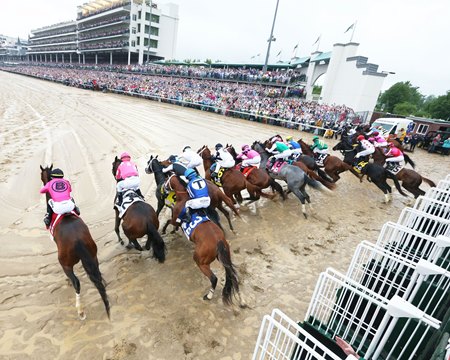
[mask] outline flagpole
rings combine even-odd
[[[273,22],[270,35],[268,42],[268,46],[266,56],[265,62],[263,68],[263,72],[266,72],[267,70],[267,66],[269,58],[270,50],[271,46],[271,42],[274,41],[273,34],[275,24],[277,13],[279,2],[279,0],[277,0],[277,2],[273,20]]]
[[[317,47],[316,51],[319,51],[320,42],[321,38],[321,34],[318,39]]]
[[[350,42],[352,42],[355,30],[357,23],[357,21],[355,21],[352,31],[351,38],[350,37]]]

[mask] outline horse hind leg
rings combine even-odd
[[[127,246],[125,247],[129,250],[134,248],[135,249],[139,251],[143,251],[143,249],[137,240],[138,239],[130,239],[129,237],[129,242]]]
[[[218,280],[214,273],[212,271],[209,264],[199,264],[196,258],[196,255],[194,255],[194,259],[196,262],[199,268],[206,277],[210,280],[211,286],[211,287],[207,293],[203,296],[203,300],[211,300],[213,297]]]
[[[289,186],[288,184],[288,186],[291,191],[291,192],[295,194],[302,204],[302,212],[305,218],[306,220],[307,218],[306,208],[305,201],[305,197],[301,191],[299,187]]]
[[[117,209],[115,209],[116,214],[115,223],[115,227],[114,229],[117,235],[118,240],[121,245],[124,245],[124,241],[123,240],[120,236],[120,230],[119,225],[120,227],[121,218],[119,216]]]
[[[84,320],[86,319],[86,315],[83,308],[81,301],[81,297],[80,290],[81,288],[79,280],[76,276],[73,271],[73,267],[63,266],[63,269],[66,275],[70,280],[71,281],[76,293],[76,297],[75,302],[78,315],[78,316],[80,320]]]

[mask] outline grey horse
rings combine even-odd
[[[275,179],[282,180],[286,182],[289,191],[295,194],[302,204],[302,212],[306,219],[307,217],[305,199],[311,207],[311,203],[310,198],[305,189],[306,185],[309,185],[314,188],[322,191],[331,192],[327,188],[317,181],[310,178],[303,170],[296,166],[285,164],[277,174],[269,171],[270,176]],[[260,142],[255,141],[251,147],[260,154],[261,158],[260,168],[264,170],[269,159],[269,154]]]

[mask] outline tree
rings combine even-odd
[[[380,107],[385,111],[392,113],[396,105],[402,103],[407,103],[415,105],[418,108],[423,104],[424,100],[424,96],[419,92],[417,87],[413,87],[409,81],[404,82],[398,82],[392,86],[387,90],[380,95],[379,102]]]
[[[314,85],[313,89],[312,94],[316,94],[320,95],[322,90],[322,86],[316,85]]]
[[[204,62],[209,65],[213,64],[212,63],[212,59],[208,58],[204,61]]]
[[[417,110],[417,106],[413,104],[406,102],[401,102],[403,103],[396,104],[393,110],[394,114],[402,115],[407,116],[416,114]]]
[[[440,96],[430,101],[427,105],[427,109],[430,114],[432,118],[441,119],[447,120],[450,121],[450,91],[447,91],[447,94],[445,95]]]

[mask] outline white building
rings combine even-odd
[[[141,64],[148,59],[154,60],[167,58],[171,59],[175,57],[178,26],[178,6],[174,4],[167,4],[159,8],[156,3],[147,0],[93,0],[78,7],[77,21],[54,25],[41,29],[33,30],[30,39],[30,49],[28,53],[31,61],[46,61],[92,63],[137,63]]]
[[[22,61],[25,59],[26,55],[27,44],[26,40],[21,39],[3,35],[0,34],[0,62],[7,61],[5,62],[16,61]]]

